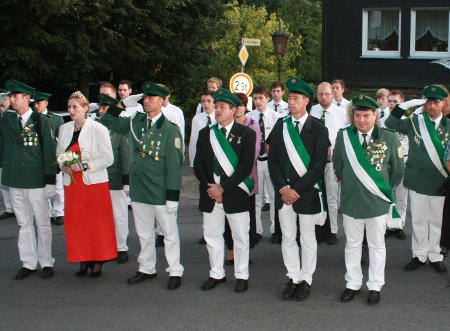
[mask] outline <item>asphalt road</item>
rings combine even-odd
[[[175,291],[166,291],[168,277],[163,248],[158,248],[157,278],[137,285],[128,285],[125,280],[137,271],[136,259],[139,252],[139,245],[130,212],[129,262],[121,266],[114,261],[104,265],[102,276],[96,279],[74,277],[79,265],[66,263],[64,227],[53,227],[53,250],[56,260],[54,278],[44,281],[37,272],[21,282],[13,279],[21,264],[18,257],[17,240],[18,227],[14,217],[0,222],[0,330],[228,330],[363,330],[446,330],[450,324],[450,284],[448,275],[438,275],[430,265],[423,266],[414,272],[403,272],[403,266],[410,260],[411,230],[409,217],[405,229],[408,239],[403,241],[393,238],[387,238],[386,284],[381,291],[381,302],[375,306],[369,306],[366,302],[368,289],[364,286],[362,292],[351,303],[339,303],[339,297],[345,286],[344,243],[345,239],[341,227],[338,234],[338,245],[319,244],[318,248],[318,261],[309,298],[305,302],[281,301],[280,295],[285,286],[286,280],[280,245],[270,244],[268,212],[263,212],[265,229],[264,238],[251,252],[252,264],[250,268],[249,291],[239,294],[234,292],[233,267],[227,267],[227,282],[208,292],[201,291],[200,286],[208,277],[209,266],[206,247],[197,243],[201,235],[201,215],[197,207],[196,182],[189,169],[184,167],[183,188],[179,212],[179,224],[182,252],[181,261],[185,268],[181,287]],[[364,273],[366,282],[367,270],[365,266]]]

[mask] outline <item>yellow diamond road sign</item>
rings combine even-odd
[[[242,66],[246,66],[245,65],[248,59],[249,55],[249,54],[245,45],[243,45],[240,50],[238,55],[241,62]]]

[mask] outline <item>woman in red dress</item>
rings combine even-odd
[[[62,171],[65,191],[65,226],[67,257],[68,262],[80,262],[80,269],[75,276],[85,276],[89,268],[91,269],[91,277],[97,277],[101,275],[102,263],[117,258],[117,252],[113,213],[109,190],[107,169],[113,162],[113,153],[108,130],[103,125],[88,118],[89,102],[81,92],[75,92],[68,98],[68,111],[72,120],[60,127],[57,148],[57,160]]]

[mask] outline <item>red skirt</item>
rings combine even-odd
[[[117,249],[114,220],[113,215],[112,206],[108,182],[89,185],[84,184],[81,171],[73,174],[73,182],[68,186],[64,186],[65,200],[65,220],[64,225],[66,238],[67,262],[99,261],[105,261],[117,258]],[[78,141],[68,149],[79,154],[80,152]]]

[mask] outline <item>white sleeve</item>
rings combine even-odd
[[[196,145],[198,138],[198,134],[200,130],[200,125],[198,119],[198,115],[195,115],[192,120],[191,132],[189,146],[189,153],[190,167],[193,167],[194,163],[194,160],[196,152]]]

